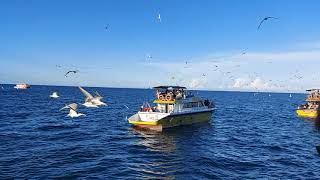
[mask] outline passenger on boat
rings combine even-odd
[[[208,107],[209,108],[214,108],[215,106],[213,102],[211,102],[207,99],[205,100],[204,101],[204,105]]]
[[[176,91],[175,95],[176,97],[174,98],[178,99],[181,99],[182,98],[182,94],[181,91],[177,90],[179,91]]]

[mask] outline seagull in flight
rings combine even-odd
[[[78,107],[77,103],[72,103],[68,105],[67,105],[59,110],[68,109],[70,109],[69,113],[70,114],[66,115],[72,118],[81,116],[85,116],[86,115],[82,113],[78,113],[77,110],[77,105]]]
[[[66,71],[65,77],[68,77],[69,72],[70,73],[74,73],[75,74],[79,72],[78,70],[71,70],[67,72]]]
[[[53,92],[50,96],[50,98],[59,98],[59,96],[58,92]]]
[[[257,29],[259,30],[263,23],[268,20],[271,19],[279,19],[275,17],[268,16],[268,17],[263,18],[260,23]]]
[[[87,91],[81,87],[80,86],[78,87],[80,90],[84,95],[86,97],[85,102],[83,105],[87,107],[97,107],[103,105],[108,105],[100,100],[103,98],[97,91],[95,92],[96,96],[93,96]]]
[[[105,27],[106,30],[108,30],[110,26],[108,23]]]
[[[159,12],[157,18],[160,23],[161,21],[161,16]]]

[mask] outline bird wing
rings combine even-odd
[[[261,29],[260,28],[262,24],[265,20],[265,18],[262,20],[261,21],[257,29]]]
[[[60,111],[64,109],[69,108],[75,111],[76,111],[77,107],[77,104],[75,103],[70,104],[68,105],[67,103],[62,109],[61,107]]]
[[[69,104],[68,107],[76,112],[77,108],[77,104],[75,103],[71,103],[73,104]]]
[[[67,75],[72,71],[68,71],[65,75],[67,78]]]
[[[273,17],[269,16],[270,17],[266,17],[266,19],[279,19],[277,17]]]
[[[88,92],[79,86],[80,91],[85,95],[83,96],[85,96],[89,99],[93,98],[93,96]]]
[[[96,90],[95,93],[97,96],[95,97],[102,97]]]
[[[65,105],[64,107],[60,109],[60,111],[64,109],[69,108],[68,105]]]

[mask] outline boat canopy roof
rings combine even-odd
[[[186,87],[178,86],[157,86],[152,88],[156,89],[186,89]]]
[[[316,91],[320,91],[320,89],[308,89],[305,91],[309,92]]]

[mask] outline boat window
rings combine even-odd
[[[174,110],[174,105],[172,104],[168,104],[168,113],[172,113]]]
[[[205,106],[204,105],[203,101],[199,101],[201,102],[198,102],[198,106],[201,107]]]
[[[191,108],[192,107],[191,103],[185,103],[184,105],[183,103],[183,108]]]
[[[166,112],[166,108],[165,104],[158,104],[158,108],[157,106],[158,111],[162,113]]]
[[[198,102],[192,102],[192,107],[198,107]]]

